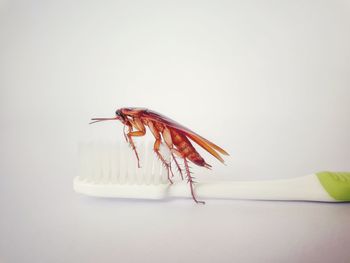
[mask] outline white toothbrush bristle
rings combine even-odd
[[[156,155],[153,150],[153,143],[140,143],[137,147],[140,160],[140,168],[137,167],[137,161],[135,153],[125,142],[113,143],[89,142],[91,143],[83,143],[79,144],[79,181],[82,181],[95,184],[114,185],[114,184],[125,185],[149,185],[168,184],[167,172]],[[168,160],[170,155],[168,150],[163,146],[161,150],[163,156]]]

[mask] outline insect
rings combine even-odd
[[[130,145],[135,154],[137,159],[138,166],[140,169],[140,160],[133,138],[134,137],[145,136],[147,126],[155,138],[153,150],[167,170],[169,183],[173,183],[171,178],[174,176],[171,164],[171,158],[178,170],[183,181],[184,178],[183,173],[185,173],[189,184],[192,197],[196,203],[205,203],[196,199],[194,191],[194,178],[191,174],[188,160],[197,165],[210,169],[211,167],[195,149],[191,142],[194,142],[203,148],[221,162],[224,163],[224,161],[220,154],[229,155],[225,150],[175,121],[150,109],[130,107],[131,108],[121,108],[116,111],[114,118],[93,118],[90,124],[103,121],[114,120],[121,121],[124,126],[124,136],[126,140]],[[170,151],[171,157],[170,161],[166,160],[159,151],[162,139]],[[184,164],[184,172],[181,167],[176,157],[182,159]]]

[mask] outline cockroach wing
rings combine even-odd
[[[204,138],[186,127],[171,119],[161,114],[151,110],[147,109],[142,113],[143,117],[145,117],[151,120],[162,123],[181,132],[181,133],[185,135],[189,138],[207,151],[220,161],[224,163],[224,161],[222,157],[218,154],[218,152],[224,155],[229,155],[227,152],[215,144]]]

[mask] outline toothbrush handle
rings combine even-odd
[[[232,199],[270,200],[294,200],[317,201],[331,202],[335,200],[326,192],[315,174],[288,179],[257,181],[221,181],[204,183],[206,182],[196,184],[195,189],[198,198],[209,198]],[[173,188],[172,195],[174,196],[189,197],[188,190],[179,185]]]

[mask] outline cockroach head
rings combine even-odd
[[[122,112],[122,109],[118,109],[118,111],[117,109],[115,113],[116,115],[116,119],[120,120],[123,124],[126,124],[128,121],[127,115]]]
[[[118,109],[118,111],[117,109],[115,113],[117,117],[123,118],[124,116],[122,112],[121,113],[121,109]]]

